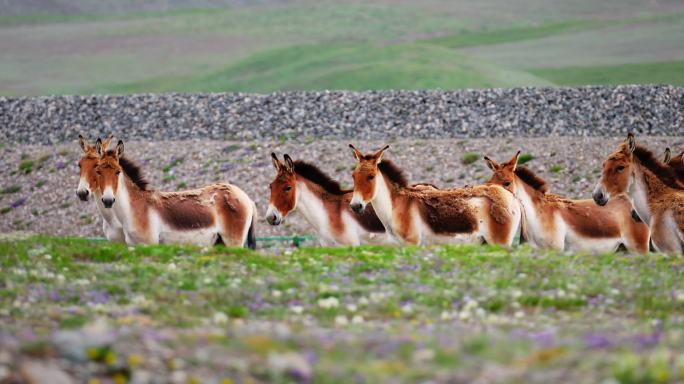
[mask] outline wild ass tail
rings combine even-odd
[[[251,249],[256,249],[256,244],[255,227],[257,219],[257,211],[256,206],[253,202],[252,205],[252,217],[250,225],[248,229],[247,240],[246,239],[247,245],[247,247]]]

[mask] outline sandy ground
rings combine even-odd
[[[281,226],[271,227],[264,219],[269,197],[269,184],[275,174],[270,159],[270,153],[289,154],[294,158],[314,162],[347,187],[351,186],[351,170],[355,163],[346,141],[319,140],[311,142],[239,142],[207,141],[127,142],[125,151],[128,156],[139,161],[143,166],[153,189],[164,190],[188,189],[219,181],[233,183],[246,191],[256,202],[260,216],[257,228],[257,236],[301,234],[315,234],[314,229],[296,212],[288,217]],[[412,182],[425,182],[447,187],[481,183],[489,178],[490,172],[482,159],[466,166],[462,161],[464,153],[477,152],[480,158],[485,154],[499,161],[507,160],[519,149],[534,156],[528,165],[546,179],[552,192],[576,198],[589,198],[598,177],[602,160],[623,138],[565,138],[426,140],[400,140],[393,142],[387,155],[404,169]],[[80,202],[74,193],[79,179],[77,162],[80,157],[80,149],[76,142],[54,147],[46,146],[6,145],[0,150],[0,187],[4,191],[0,196],[0,231],[7,233],[21,231],[54,235],[102,236],[101,221],[93,202]],[[684,137],[642,137],[638,140],[660,154],[666,146],[684,150]],[[374,149],[385,143],[377,142],[354,143],[364,150]],[[32,161],[30,173],[26,171]]]

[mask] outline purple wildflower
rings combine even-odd
[[[66,167],[66,163],[65,162],[60,160],[55,163],[55,169],[60,170],[65,168]]]
[[[555,336],[555,331],[551,329],[545,330],[540,332],[532,333],[528,336],[539,346],[545,348],[549,348],[554,344]]]
[[[612,343],[608,337],[604,335],[596,333],[592,333],[585,336],[584,341],[587,347],[593,349],[601,349],[611,347]]]
[[[10,206],[13,209],[15,209],[25,204],[27,200],[27,198],[25,197],[21,197],[23,198],[20,198],[11,203]]]
[[[636,348],[641,351],[644,350],[649,349],[658,345],[660,341],[661,335],[661,331],[655,331],[655,332],[644,334],[640,334],[635,336],[634,340]]]
[[[54,302],[56,301],[60,301],[61,299],[61,297],[57,291],[53,290],[52,289],[49,293],[48,291],[48,298],[49,300]]]

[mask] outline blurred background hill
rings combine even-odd
[[[412,1],[372,0],[368,1],[282,0],[0,0],[0,95],[19,95],[217,91],[268,92],[278,90],[330,89],[368,90],[383,89],[440,89],[601,84],[640,84],[651,83],[684,85],[684,0],[434,0]]]

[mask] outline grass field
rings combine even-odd
[[[69,11],[62,2],[46,2],[45,12],[19,7],[14,14],[0,14],[0,95],[119,93],[173,91],[231,91],[264,92],[293,89],[399,89],[505,87],[524,85],[561,85],[651,83],[682,84],[684,77],[679,69],[684,56],[684,3],[669,0],[646,7],[639,1],[610,1],[598,3],[583,0],[565,4],[526,0],[451,1],[431,0],[419,7],[408,2],[263,1],[258,4],[187,10],[192,4],[138,8],[133,3],[91,2],[86,0],[73,2]]]
[[[85,240],[40,237],[0,242],[0,352],[40,362],[55,361],[79,379],[138,379],[146,374],[158,378],[182,377],[185,382],[303,381],[308,382],[373,382],[434,380],[530,382],[616,382],[627,383],[668,382],[684,380],[684,280],[681,275],[684,264],[681,256],[585,255],[533,251],[523,246],[512,250],[475,246],[414,248],[340,248],[268,249],[258,252],[239,249],[162,246],[129,247]]]

